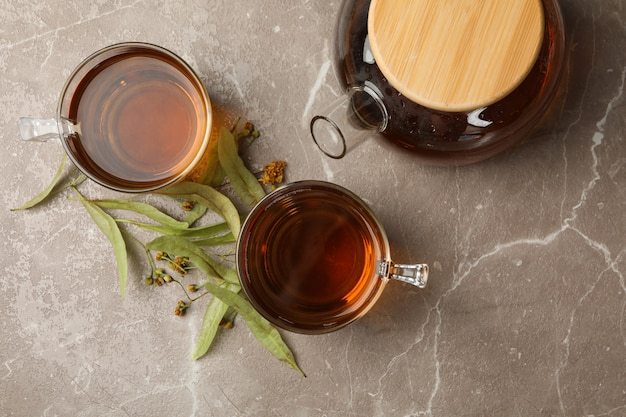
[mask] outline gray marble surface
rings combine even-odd
[[[492,160],[461,168],[427,167],[379,140],[370,140],[341,161],[324,160],[309,138],[307,128],[312,112],[341,94],[332,56],[338,1],[283,0],[127,1],[0,1],[0,141],[3,147],[0,222],[0,416],[545,416],[616,417],[626,415],[626,120],[624,86],[626,75],[626,5],[623,0],[562,0],[570,57],[564,103],[555,111],[553,121],[522,145]],[[308,377],[304,378],[270,358],[241,321],[221,335],[207,356],[195,362],[189,359],[202,317],[202,308],[194,308],[182,319],[171,314],[180,295],[172,289],[153,290],[142,283],[147,266],[133,262],[125,302],[120,299],[111,248],[80,204],[60,194],[41,207],[25,212],[10,212],[49,184],[63,153],[60,143],[22,143],[16,121],[22,116],[52,117],[64,79],[83,58],[102,46],[128,40],[157,43],[182,55],[201,75],[215,104],[256,122],[263,134],[246,159],[254,169],[275,158],[288,161],[287,180],[322,179],[343,185],[365,198],[386,226],[395,262],[427,262],[432,266],[429,286],[425,292],[392,282],[372,311],[363,319],[341,331],[317,337],[283,333]],[[96,185],[86,184],[83,191],[92,198],[111,194]]]

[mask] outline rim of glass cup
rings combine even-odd
[[[141,188],[127,188],[110,183],[90,174],[89,169],[78,161],[69,147],[64,134],[60,131],[60,139],[65,152],[73,164],[90,179],[98,184],[115,191],[130,193],[143,193],[158,190],[181,181],[191,173],[201,160],[209,143],[212,127],[212,104],[206,86],[193,68],[183,59],[175,53],[161,46],[146,42],[120,42],[102,48],[94,52],[85,58],[78,64],[67,78],[64,84],[57,104],[56,117],[60,125],[62,120],[68,120],[64,116],[64,104],[68,105],[77,86],[88,71],[84,72],[86,68],[93,69],[105,59],[118,55],[124,50],[131,51],[135,49],[151,50],[166,55],[177,63],[186,72],[190,79],[197,87],[205,104],[207,120],[205,132],[200,148],[194,158],[185,169],[165,182]],[[72,94],[68,97],[70,90]]]
[[[294,192],[298,193],[308,189],[324,189],[339,193],[353,200],[367,215],[368,224],[374,231],[378,232],[376,236],[381,252],[379,262],[387,263],[391,262],[391,250],[387,235],[382,224],[367,203],[361,198],[350,190],[336,184],[319,180],[300,180],[278,187],[259,201],[252,209],[243,222],[236,246],[236,266],[239,279],[243,290],[253,306],[260,314],[273,324],[283,329],[297,333],[306,334],[323,334],[338,330],[352,323],[365,315],[376,303],[390,279],[390,277],[376,271],[373,278],[381,281],[363,303],[362,310],[356,315],[344,322],[330,326],[320,326],[313,328],[306,328],[298,327],[297,323],[293,324],[276,319],[263,308],[248,291],[245,281],[247,276],[246,269],[246,256],[245,249],[249,240],[249,231],[252,225],[256,220],[258,213],[277,203]]]

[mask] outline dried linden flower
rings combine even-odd
[[[259,181],[266,185],[270,185],[282,183],[283,179],[284,171],[285,166],[286,168],[286,162],[282,161],[273,161],[272,163],[265,165],[263,172],[263,177]]]
[[[195,204],[194,202],[189,200],[186,200],[182,202],[182,210],[185,211],[189,211],[193,210]]]

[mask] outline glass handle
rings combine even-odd
[[[424,289],[428,280],[429,269],[428,265],[424,264],[407,265],[403,264],[395,264],[391,263],[389,266],[389,274],[390,278],[410,284]]]
[[[20,132],[22,139],[26,141],[45,142],[51,139],[55,139],[59,138],[59,131],[56,119],[37,119],[24,117],[19,119]]]
[[[20,133],[23,141],[45,142],[52,139],[58,139],[61,133],[62,134],[80,133],[79,126],[66,119],[62,119],[58,121],[55,119],[39,119],[23,117],[19,120]]]
[[[362,86],[351,87],[346,94],[333,102],[319,115],[313,117],[310,124],[310,132],[316,145],[325,155],[334,159],[342,159],[348,151],[352,149],[362,142],[365,136],[373,132],[378,133],[386,129],[389,117],[381,96],[376,87],[367,83]]]

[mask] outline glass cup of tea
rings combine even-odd
[[[199,77],[185,61],[173,53],[156,45],[132,42],[116,44],[101,49],[84,60],[70,75],[63,88],[59,100],[55,118],[49,119],[20,118],[20,129],[23,140],[44,141],[59,137],[70,160],[90,179],[113,190],[132,193],[152,191],[180,181],[192,172],[202,157],[210,138],[212,115],[211,103],[205,86]]]
[[[427,264],[403,265],[393,263],[390,257],[390,246],[383,227],[369,207],[356,195],[343,187],[327,182],[310,180],[295,182],[281,187],[269,194],[254,207],[243,224],[237,245],[237,268],[243,291],[258,312],[276,326],[294,332],[308,334],[321,334],[339,329],[360,318],[372,308],[390,279],[402,281],[424,289],[429,272]]]

